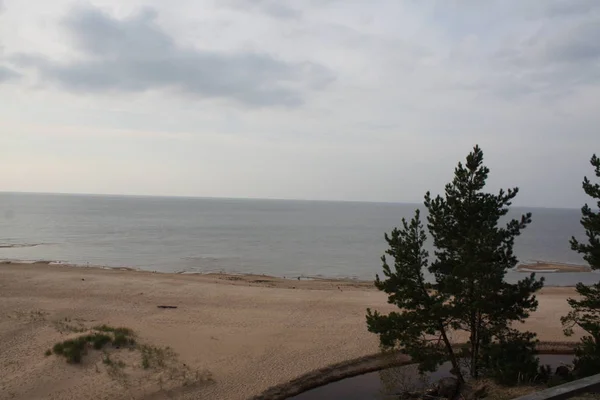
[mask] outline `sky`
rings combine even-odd
[[[514,205],[575,208],[590,200],[581,190],[582,177],[594,175],[588,159],[600,149],[600,1],[594,0],[388,0],[175,0],[168,2],[160,0],[0,0],[0,191],[12,191],[403,202],[421,202],[424,192],[441,193],[458,163],[479,143],[490,171],[489,191],[518,186],[520,190]]]

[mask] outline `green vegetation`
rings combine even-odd
[[[428,212],[427,227],[435,248],[435,257],[431,263],[424,245],[427,237],[418,209],[410,222],[402,220],[402,227],[384,236],[390,248],[385,253],[395,260],[389,265],[385,254],[382,258],[385,279],[376,278],[375,286],[389,295],[387,301],[400,309],[385,316],[376,311],[367,310],[367,323],[369,331],[378,334],[383,349],[398,347],[418,363],[420,372],[435,371],[444,361],[450,361],[459,384],[466,382],[460,360],[466,360],[469,376],[479,378],[482,372],[505,383],[516,383],[526,374],[530,379],[538,370],[537,360],[534,356],[535,334],[528,332],[521,333],[512,328],[512,323],[524,321],[538,306],[534,293],[543,286],[543,279],[537,280],[533,274],[515,284],[505,282],[504,277],[507,271],[517,265],[517,259],[513,253],[514,240],[531,221],[531,215],[527,214],[500,225],[519,189],[500,190],[497,194],[483,192],[490,169],[483,165],[483,153],[477,145],[466,159],[466,164],[458,163],[453,181],[445,186],[445,195],[433,198],[428,191],[423,202]],[[452,342],[450,333],[461,330],[469,336],[466,346],[458,351]],[[433,278],[430,282],[424,277],[423,269],[428,270]]]
[[[212,384],[214,380],[211,373],[205,370],[193,370],[188,366],[180,362],[176,353],[169,347],[160,347],[137,343],[135,339],[136,335],[131,329],[123,327],[114,327],[106,325],[99,325],[87,330],[85,334],[55,344],[53,349],[45,352],[46,356],[54,354],[64,357],[68,363],[75,364],[81,363],[86,355],[93,350],[101,351],[101,359],[94,361],[96,373],[101,373],[103,369],[110,378],[127,390],[138,385],[157,385],[162,391],[184,386],[202,384]],[[140,351],[140,363],[133,361],[135,356],[129,352],[125,354],[117,350],[125,347],[133,351]],[[142,380],[139,374],[140,370],[145,370]],[[128,373],[137,369],[133,376]],[[70,323],[68,318],[63,322]],[[64,327],[61,323],[60,327]]]
[[[48,314],[48,312],[41,310],[34,310],[30,311],[15,311],[10,315],[8,315],[8,318],[12,318],[20,320],[24,320],[32,323],[37,322],[45,321]]]
[[[595,211],[586,204],[581,209],[582,214],[581,223],[585,230],[585,232],[589,243],[582,243],[572,236],[570,243],[573,250],[583,254],[583,258],[587,261],[592,269],[600,269],[600,211],[597,210],[600,209],[600,183],[592,184],[586,176],[582,184],[585,193],[597,202]],[[596,177],[600,179],[600,159],[594,154],[589,162],[594,168]]]
[[[498,335],[495,342],[487,344],[481,348],[482,363],[481,363],[483,375],[494,380],[498,384],[506,386],[513,386],[525,384],[546,383],[552,374],[551,370],[549,366],[540,366],[536,354],[534,334],[530,332],[521,333],[514,330],[510,330],[505,334]]]
[[[119,334],[129,336],[133,336],[133,332],[130,328],[122,327],[115,328],[104,324],[103,325],[95,326],[93,329],[97,331],[103,332],[107,332],[115,334]]]
[[[68,363],[80,363],[83,357],[87,352],[90,347],[96,350],[101,350],[107,345],[111,344],[115,347],[131,346],[135,344],[133,336],[133,331],[127,328],[112,328],[105,325],[93,329],[97,332],[95,332],[83,335],[76,338],[63,341],[55,344],[52,350],[54,354],[64,356]]]
[[[565,333],[568,337],[573,334],[573,329],[576,325],[588,334],[583,338],[575,350],[574,371],[575,377],[583,377],[598,373],[600,369],[600,282],[589,286],[580,283],[576,285],[576,291],[581,296],[581,300],[569,298],[568,302],[572,309],[567,316],[561,318]],[[582,243],[573,236],[570,242],[572,250],[581,253],[592,269],[596,270],[600,269],[600,211],[596,211],[600,208],[600,183],[591,183],[586,176],[582,185],[585,193],[597,202],[595,211],[585,203],[581,210],[582,214],[581,223],[585,230],[587,238],[587,243]],[[594,154],[590,161],[595,170],[596,177],[600,179],[600,159]]]
[[[114,361],[110,358],[110,354],[106,352],[103,353],[102,363],[108,366],[112,366],[120,368],[124,368],[126,365],[123,361],[119,360],[118,361]]]
[[[140,345],[139,348],[141,355],[141,364],[144,369],[157,368],[163,368],[171,361],[175,359],[176,355],[174,351],[169,347],[165,347],[163,348],[154,346],[144,345]]]
[[[135,345],[135,340],[133,337],[133,332],[131,329],[123,327],[114,328],[106,325],[101,325],[93,328],[93,329],[102,332],[111,333],[115,336],[112,341],[113,346],[118,348],[120,347],[131,346]]]

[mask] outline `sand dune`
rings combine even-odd
[[[385,295],[372,288],[371,283],[327,280],[299,281],[260,276],[184,275],[35,264],[2,264],[0,270],[0,399],[124,399],[133,398],[246,399],[311,370],[378,351],[377,338],[365,330],[365,308],[370,307],[384,311],[392,309],[386,302]],[[170,376],[163,371],[148,371],[141,368],[139,354],[122,349],[110,357],[123,358],[126,364],[121,375],[110,374],[99,353],[90,354],[82,365],[70,365],[56,356],[45,357],[43,353],[56,342],[77,334],[68,331],[70,326],[88,328],[100,324],[131,327],[138,335],[138,341],[160,347],[169,346],[179,355],[172,365],[187,373],[185,380]],[[569,311],[565,299],[574,293],[573,288],[545,288],[539,296],[541,306],[525,326],[538,332],[541,340],[564,340],[558,318]],[[170,305],[178,308],[162,309],[158,305]],[[208,381],[208,372],[215,382]]]

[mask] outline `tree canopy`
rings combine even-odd
[[[578,375],[585,376],[593,374],[600,370],[600,282],[588,286],[582,283],[576,284],[576,292],[581,296],[580,300],[569,298],[568,303],[573,309],[568,315],[561,318],[565,333],[568,337],[573,334],[573,329],[576,325],[588,333],[577,347],[575,352],[574,369]],[[570,243],[572,250],[581,253],[592,269],[600,269],[600,183],[593,183],[585,176],[582,185],[585,193],[596,201],[596,211],[586,204],[581,209],[582,216],[581,222],[587,238],[587,243],[581,242],[572,236]],[[600,179],[600,159],[594,154],[589,162],[594,168],[596,177]]]
[[[459,162],[454,172],[454,179],[446,185],[444,195],[433,197],[427,192],[424,203],[427,213],[427,227],[435,249],[432,261],[424,246],[427,236],[418,209],[410,221],[402,220],[402,226],[385,235],[389,248],[385,253],[394,260],[391,266],[386,256],[382,257],[384,279],[376,278],[375,286],[388,294],[388,302],[397,306],[399,310],[386,315],[367,309],[367,323],[369,331],[377,333],[384,348],[397,347],[418,362],[421,371],[433,371],[443,362],[449,360],[459,381],[464,382],[459,360],[467,358],[470,376],[477,377],[482,369],[489,367],[489,349],[507,338],[517,338],[528,343],[534,336],[529,333],[521,334],[512,327],[513,322],[522,321],[538,306],[534,293],[543,286],[543,279],[537,280],[534,274],[514,284],[505,281],[506,272],[518,263],[513,251],[514,240],[531,221],[530,213],[502,224],[512,202],[518,192],[517,188],[501,190],[496,194],[484,192],[489,169],[483,165],[483,151],[476,145],[463,164]],[[462,333],[466,338],[466,346],[457,346],[450,338]]]

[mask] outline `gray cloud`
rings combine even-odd
[[[533,45],[535,50],[536,45],[540,47],[537,52],[539,62],[542,61],[557,63],[566,63],[570,64],[585,63],[592,61],[598,61],[600,57],[600,18],[598,18],[570,27],[550,38],[546,40],[541,40]]]
[[[250,11],[258,11],[275,18],[286,19],[296,19],[301,17],[302,13],[297,9],[293,8],[281,1],[277,0],[231,0],[225,3],[228,7]]]
[[[20,74],[7,67],[0,65],[0,83],[6,81],[17,78],[21,75]]]
[[[543,3],[541,4],[545,6],[543,14],[547,16],[556,17],[561,17],[561,18],[585,14],[598,9],[598,4],[597,0],[561,0]]]
[[[155,89],[168,89],[206,98],[226,98],[236,100],[247,105],[258,106],[282,105],[296,106],[302,103],[307,90],[321,89],[333,79],[332,73],[324,67],[310,62],[290,63],[279,60],[269,55],[249,52],[228,53],[179,47],[156,23],[156,11],[147,8],[126,19],[116,19],[94,7],[74,8],[63,21],[64,27],[74,40],[75,46],[86,58],[68,63],[58,63],[40,55],[22,54],[12,58],[19,65],[33,68],[38,71],[43,80],[56,82],[66,89],[77,92],[95,92],[110,91],[139,92]]]
[[[503,97],[514,97],[535,94],[546,96],[562,96],[582,86],[600,83],[600,2],[579,1],[577,2],[549,3],[540,29],[533,35],[510,46],[499,49],[491,59],[492,63],[490,71],[493,80],[487,82],[487,87]]]

